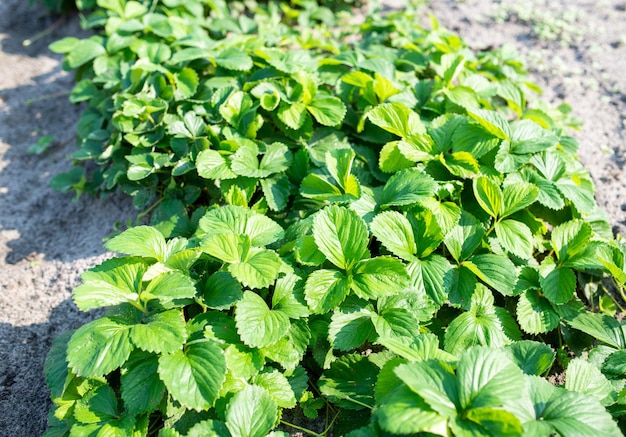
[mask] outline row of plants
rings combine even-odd
[[[86,105],[78,125],[79,150],[72,157],[80,165],[53,180],[54,187],[77,192],[127,192],[149,225],[131,227],[106,243],[107,249],[121,254],[86,272],[72,296],[80,310],[102,310],[101,317],[56,339],[44,367],[53,402],[47,436],[281,436],[295,429],[314,435],[374,436],[379,435],[621,435],[625,427],[626,329],[614,316],[621,301],[605,291],[609,280],[623,295],[625,245],[614,239],[605,216],[594,201],[594,183],[577,159],[569,107],[551,108],[531,96],[541,90],[527,79],[521,59],[508,48],[475,52],[431,18],[431,28],[420,27],[417,10],[368,15],[362,23],[313,1],[243,3],[212,0],[99,0],[78,5],[86,11],[82,22],[96,33],[87,39],[66,38],[50,46],[78,76],[71,100]],[[565,373],[564,384],[547,382]],[[298,424],[285,419],[294,410]]]

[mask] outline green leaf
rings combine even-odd
[[[476,198],[482,209],[488,213],[491,216],[495,218],[499,217],[503,210],[503,194],[499,185],[490,178],[483,176],[473,180],[473,190]]]
[[[443,155],[443,160],[442,162],[447,169],[454,175],[463,178],[468,178],[479,173],[479,165],[474,156],[467,152],[461,151]]]
[[[384,103],[374,108],[366,114],[372,123],[389,132],[400,137],[407,137],[413,135],[425,133],[425,128],[418,115],[402,104],[398,103]]]
[[[611,316],[587,312],[583,312],[572,317],[564,316],[565,321],[572,327],[581,331],[609,345],[618,349],[622,349],[626,347],[626,341],[624,338],[624,333],[620,324],[616,319]]]
[[[382,171],[388,173],[394,173],[400,170],[414,166],[414,162],[406,158],[399,149],[399,142],[397,141],[387,142],[380,151],[379,160],[379,166]]]
[[[508,122],[497,112],[483,109],[468,109],[468,114],[489,133],[503,140],[510,140],[511,134],[511,130]]]
[[[585,435],[620,436],[621,432],[611,416],[601,404],[591,397],[554,386],[544,379],[537,377],[530,377],[531,386],[530,395],[534,408],[529,411],[532,418],[524,423],[524,430],[531,435],[539,435],[535,432],[541,429],[542,435],[554,433],[566,437],[571,437]]]
[[[451,229],[445,236],[444,242],[449,252],[457,262],[462,261],[471,256],[481,243],[485,234],[485,230],[478,220],[469,213],[462,211],[458,224]]]
[[[459,403],[462,409],[468,408],[497,407],[501,406],[508,402],[517,401],[524,388],[525,384],[522,371],[510,360],[505,352],[501,350],[495,350],[484,347],[474,347],[463,354],[457,368],[457,377],[459,381]]]
[[[550,369],[556,356],[554,351],[548,344],[527,340],[514,342],[514,343],[506,347],[505,351],[509,352],[511,358],[522,370],[526,375],[540,375]]]
[[[281,259],[274,251],[265,249],[251,248],[244,259],[237,263],[230,264],[227,269],[232,275],[235,278],[245,286],[254,289],[267,287],[275,281],[279,273],[282,263]]]
[[[389,296],[400,292],[409,285],[409,278],[403,263],[395,258],[382,256],[358,262],[355,266],[351,279],[352,279],[351,288],[356,295],[364,299],[377,299],[384,296]]]
[[[342,408],[359,410],[364,408],[363,404],[374,406],[374,387],[379,370],[367,357],[356,354],[349,354],[339,358],[331,364],[330,369],[324,372],[319,380],[318,385],[322,394],[327,397],[330,401]]]
[[[382,207],[411,205],[424,200],[434,195],[438,187],[434,179],[427,174],[416,169],[405,169],[396,173],[388,180],[383,189],[382,198]]]
[[[533,237],[532,232],[528,226],[518,220],[507,219],[496,223],[495,222],[494,229],[499,242],[505,250],[523,259],[529,259],[532,257],[533,249]]]
[[[451,429],[457,436],[472,436],[477,435],[521,437],[523,433],[522,423],[513,413],[499,408],[480,407],[471,409],[466,412],[465,417],[461,416],[453,419],[450,424]]]
[[[537,292],[533,290],[526,290],[520,297],[517,306],[517,318],[521,328],[526,332],[530,334],[537,334],[550,332],[560,323],[560,318],[546,298],[539,296]]]
[[[206,179],[231,179],[237,176],[231,169],[225,156],[218,151],[209,149],[201,151],[196,158],[196,162],[195,163],[199,176]]]
[[[463,264],[484,282],[506,296],[512,296],[514,293],[514,289],[517,282],[517,270],[514,264],[506,256],[494,254],[482,254],[474,256]]]
[[[272,297],[272,305],[274,310],[278,310],[285,314],[290,318],[296,319],[308,316],[310,312],[306,304],[304,297],[304,284],[301,277],[295,274],[287,274],[277,279]]]
[[[300,129],[310,117],[306,110],[306,106],[302,103],[295,103],[289,104],[281,102],[277,113],[280,120],[288,127],[294,130]]]
[[[155,411],[161,403],[165,392],[165,387],[158,374],[158,356],[144,352],[137,351],[132,353],[130,357],[121,370],[121,396],[124,402],[125,409],[133,415]]]
[[[93,39],[84,39],[73,44],[71,49],[68,54],[67,52],[66,59],[67,64],[70,69],[75,69],[83,65],[97,57],[106,53],[105,49],[101,43]]]
[[[507,217],[518,211],[525,209],[534,203],[537,199],[539,194],[539,190],[534,184],[523,182],[516,183],[505,185],[502,191],[503,195],[503,207],[501,217]]]
[[[277,342],[278,340],[286,335],[290,326],[289,317],[280,311],[271,310],[259,295],[251,291],[247,291],[243,293],[243,298],[237,303],[235,313],[235,319],[238,333],[245,344],[251,347],[265,347]]]
[[[222,233],[212,233],[205,236],[202,240],[200,244],[201,249],[206,253],[226,263],[238,263],[250,249],[250,241],[249,237],[231,232],[224,232]]]
[[[266,146],[266,150],[260,161],[258,157],[259,153],[258,146],[252,142],[241,144],[236,152],[232,157],[231,168],[237,175],[254,178],[265,178],[275,173],[284,172],[289,166],[291,159],[291,154],[287,146],[281,143],[274,143]]]
[[[107,385],[103,385],[89,392],[75,404],[74,417],[78,422],[87,424],[91,423],[106,422],[111,420],[118,416],[118,410],[117,399],[115,393],[111,387]]]
[[[244,71],[250,70],[253,66],[253,62],[250,56],[246,53],[239,49],[234,47],[230,47],[221,52],[219,55],[214,58],[215,63],[220,67],[227,69],[227,70]]]
[[[445,429],[447,420],[431,409],[429,405],[417,394],[404,385],[401,385],[380,400],[373,412],[373,413],[383,429],[394,434],[412,435],[425,431],[434,431],[438,429]]]
[[[152,299],[156,299],[165,304],[180,299],[189,299],[195,297],[196,293],[195,285],[191,279],[179,272],[172,271],[160,274],[152,280],[141,294],[141,299],[145,301]]]
[[[448,298],[448,293],[450,286],[449,275],[451,271],[452,267],[447,259],[437,254],[433,254],[421,260],[417,260],[407,266],[407,272],[409,273],[413,283],[411,285],[419,289],[423,289],[428,297],[438,306],[442,305]]]
[[[284,408],[292,408],[296,406],[297,401],[288,379],[279,371],[274,369],[271,371],[260,373],[253,378],[253,382],[254,384],[263,388],[270,394],[279,407]]]
[[[613,387],[600,370],[588,362],[580,358],[575,358],[568,363],[566,375],[565,389],[586,395],[606,405],[612,404],[611,394],[613,393]],[[606,404],[602,401],[608,401]]]
[[[74,289],[72,297],[78,308],[84,311],[91,309],[115,305],[128,302],[136,301],[139,297],[138,293],[141,289],[142,278],[147,269],[146,263],[135,258],[124,258],[118,259],[114,258],[106,261],[82,274],[81,278],[83,283]]]
[[[317,122],[325,126],[340,126],[342,123],[346,112],[346,108],[342,101],[337,97],[322,97],[318,96],[310,103],[307,106],[308,111],[313,115]]]
[[[602,366],[602,372],[606,375],[611,378],[618,377],[622,377],[626,376],[626,349],[622,349],[614,352],[609,355],[605,360]]]
[[[267,391],[260,387],[247,385],[244,389],[236,393],[230,400],[226,409],[226,425],[232,436],[233,437],[265,437],[274,426],[278,417],[278,408],[276,403],[272,397]]]
[[[567,260],[585,249],[592,235],[592,230],[589,224],[581,220],[573,220],[568,222],[561,224],[553,229],[551,237],[551,243],[557,255],[558,260],[562,263],[566,262]]]
[[[262,179],[260,182],[262,191],[270,209],[274,211],[282,211],[287,207],[290,195],[292,194],[292,186],[288,178],[283,175],[275,175],[275,176]]]
[[[184,350],[179,350],[171,354],[162,355],[159,359],[158,373],[172,397],[185,407],[199,411],[208,409],[213,406],[225,378],[226,370],[226,362],[220,346],[209,340],[201,342],[187,345]]]
[[[373,331],[374,328],[372,324],[371,315],[368,311],[350,311],[344,312],[340,310],[334,311],[331,317],[328,336],[333,348],[344,351],[348,351],[360,347],[367,339]]]
[[[51,347],[45,359],[44,366],[44,374],[46,383],[51,395],[52,399],[61,397],[66,388],[66,382],[68,374],[67,351],[67,345],[73,332],[69,331],[60,335],[53,340]]]
[[[372,316],[372,320],[377,333],[380,337],[378,341],[384,345],[383,339],[397,339],[401,341],[412,339],[416,336],[419,325],[418,321],[410,311],[404,308],[390,308]]]
[[[417,250],[413,230],[410,223],[406,217],[400,213],[395,211],[386,211],[375,216],[370,225],[371,231],[378,240],[393,254],[405,260],[410,261],[414,258]]]
[[[144,323],[132,326],[130,333],[130,338],[137,347],[147,352],[166,353],[171,353],[181,348],[187,338],[186,324],[181,310],[170,310],[165,312],[155,313],[150,315],[145,318]]]
[[[174,74],[174,81],[176,85],[176,89],[175,94],[178,100],[184,100],[192,98],[195,94],[198,88],[199,82],[198,73],[197,75],[196,71],[190,68],[184,68],[179,72]]]
[[[346,208],[335,206],[329,206],[314,216],[313,223],[313,236],[319,249],[335,266],[347,270],[351,269],[353,265],[362,259],[369,257],[368,244],[368,233],[366,224],[355,212]]]
[[[247,235],[250,239],[250,243],[254,246],[262,247],[273,243],[283,238],[283,230],[281,226],[269,218],[248,208],[228,205],[222,207],[216,208],[206,213],[199,221],[199,228],[207,234],[215,234],[232,233],[236,235]]]
[[[219,271],[208,277],[208,278],[204,286],[204,303],[209,307],[220,310],[229,308],[243,297],[242,287],[238,281],[232,277],[232,275],[224,271]]]
[[[130,338],[130,330],[132,326],[112,318],[104,317],[81,326],[72,336],[67,346],[67,358],[69,365],[78,376],[87,377],[103,376],[120,367],[128,358],[133,348]]]
[[[337,307],[345,298],[349,291],[349,279],[337,270],[316,270],[308,277],[305,287],[305,298],[312,311],[316,313],[324,313]]]
[[[545,297],[551,302],[555,304],[563,304],[571,300],[575,293],[576,289],[576,275],[571,269],[563,267],[554,267],[546,276],[540,275],[540,281]]]

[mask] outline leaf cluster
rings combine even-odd
[[[255,4],[253,10],[234,2],[100,0],[85,23],[103,32],[85,40],[65,38],[52,46],[65,55],[66,67],[79,69],[72,100],[89,102],[78,126],[82,146],[73,158],[96,161],[97,170],[88,177],[80,167],[54,180],[57,186],[81,190],[124,190],[140,209],[152,204],[152,226],[134,226],[106,243],[107,249],[123,254],[86,272],[72,296],[80,310],[105,309],[104,315],[56,341],[45,364],[54,405],[48,435],[277,436],[283,410],[296,408],[309,418],[326,413],[339,435],[363,436],[429,433],[444,435],[621,435],[626,378],[624,326],[610,315],[591,312],[589,290],[608,275],[624,288],[626,247],[613,240],[609,224],[595,202],[593,182],[576,158],[577,142],[567,134],[568,113],[529,100],[530,91],[539,90],[525,77],[522,63],[507,49],[475,53],[433,20],[431,29],[420,28],[412,11],[372,16],[360,25],[342,24],[317,5]],[[544,378],[565,371],[565,385],[553,386]]]

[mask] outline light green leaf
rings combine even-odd
[[[572,299],[576,290],[576,276],[574,272],[568,268],[562,267],[554,267],[546,276],[540,275],[540,283],[546,298],[551,302],[555,304],[563,304]]]
[[[293,389],[292,389],[288,379],[279,371],[273,368],[271,371],[260,373],[252,379],[253,384],[263,388],[270,394],[278,406],[282,408],[294,408],[297,402]]]
[[[388,173],[394,173],[400,170],[414,166],[414,162],[406,158],[399,149],[399,142],[397,141],[387,142],[380,151],[379,160],[379,166],[382,171]]]
[[[116,418],[119,415],[118,410],[117,399],[115,393],[111,387],[107,385],[103,385],[89,392],[82,398],[76,402],[74,412],[74,418],[79,422],[84,424],[106,422]]]
[[[281,143],[274,143],[266,146],[266,150],[260,161],[258,157],[259,153],[258,146],[253,142],[247,142],[240,145],[236,152],[232,157],[231,168],[237,175],[254,178],[265,178],[275,173],[284,172],[289,166],[291,159],[291,154],[287,146]]]
[[[225,379],[226,369],[226,362],[221,348],[214,342],[208,340],[201,342],[187,345],[184,350],[179,350],[171,354],[162,355],[159,359],[158,373],[172,397],[185,407],[199,411],[211,408],[218,396],[219,391]]]
[[[307,107],[308,111],[313,115],[317,122],[325,126],[340,126],[342,123],[346,112],[346,108],[342,101],[337,97],[326,97],[316,96],[313,100]]]
[[[157,299],[163,304],[179,299],[188,299],[193,298],[196,294],[196,290],[195,285],[191,279],[179,272],[174,271],[163,273],[158,275],[152,280],[141,294],[141,299],[145,301],[152,299]]]
[[[364,221],[353,211],[346,208],[335,206],[329,206],[314,216],[313,223],[313,236],[319,249],[333,264],[342,269],[349,270],[360,260],[369,257],[367,227]]]
[[[588,312],[584,312],[575,315],[574,317],[565,316],[564,319],[569,325],[609,345],[618,349],[622,349],[626,347],[626,342],[624,338],[624,333],[620,324],[616,319],[611,316]]]
[[[285,314],[290,318],[296,319],[308,316],[310,312],[306,304],[304,297],[304,284],[301,277],[293,273],[289,273],[277,279],[272,297],[272,306],[274,310],[278,310]]]
[[[265,178],[260,181],[262,191],[270,209],[274,211],[283,211],[287,206],[289,198],[292,193],[292,186],[287,176],[283,175],[276,175],[271,177]]]
[[[237,206],[229,205],[213,209],[208,212],[200,219],[199,224],[200,229],[209,235],[214,234],[232,233],[236,235],[247,235],[250,239],[250,245],[261,247],[271,244],[283,238],[283,230],[281,226],[269,218],[248,208]]]
[[[506,219],[499,222],[495,223],[494,229],[499,242],[505,250],[523,259],[529,259],[532,257],[533,249],[533,237],[531,229],[522,222],[510,219]]]
[[[384,343],[381,339],[397,339],[401,341],[414,338],[418,335],[419,327],[419,322],[410,311],[404,308],[391,308],[372,315],[372,320],[377,333],[380,337],[379,342]]]
[[[226,425],[232,436],[233,437],[265,437],[274,426],[278,417],[278,408],[276,403],[270,394],[264,389],[260,387],[247,385],[244,389],[236,393],[230,400],[226,409]]]
[[[161,233],[153,227],[147,226],[136,226],[125,231],[105,243],[105,247],[109,250],[128,255],[152,258],[162,262],[165,261],[167,251],[165,239]]]
[[[388,180],[383,189],[382,198],[382,207],[412,205],[433,196],[438,188],[437,184],[433,178],[427,174],[416,169],[405,169],[396,173]]]
[[[468,261],[463,264],[484,282],[506,296],[510,296],[514,294],[514,289],[517,282],[517,270],[514,264],[506,256],[494,254],[481,254],[474,256]]]
[[[521,437],[523,434],[522,422],[512,413],[501,408],[478,407],[469,409],[464,416],[456,417],[451,420],[450,428],[456,436],[462,437],[467,436],[498,436]]]
[[[238,263],[233,263],[228,266],[228,271],[240,282],[245,286],[254,289],[267,287],[275,281],[279,273],[282,263],[281,259],[274,251],[265,249],[255,248],[251,248],[246,255],[245,259]]]
[[[237,176],[231,169],[225,156],[218,151],[209,149],[201,151],[198,155],[195,163],[199,176],[206,179],[231,179]]]
[[[536,201],[539,194],[539,190],[534,184],[522,182],[505,185],[503,189],[503,209],[500,217],[507,217],[516,212],[526,208]]]
[[[550,369],[556,356],[554,350],[547,344],[539,342],[526,340],[517,341],[505,348],[505,351],[509,353],[512,360],[528,375],[540,375]]]
[[[553,330],[559,324],[560,318],[553,308],[549,301],[545,298],[538,295],[536,291],[532,290],[526,290],[520,297],[517,306],[517,319],[521,327],[526,333],[533,334],[545,333]]]
[[[181,310],[170,310],[162,312],[148,315],[142,323],[133,325],[130,332],[130,337],[135,346],[147,352],[164,353],[171,353],[181,348],[187,338],[187,333],[186,324]]]
[[[448,260],[444,257],[436,254],[432,254],[422,260],[418,260],[408,265],[407,269],[412,281],[412,286],[418,289],[423,289],[428,297],[438,306],[442,305],[448,298],[448,293],[450,285],[448,275],[452,268]]]
[[[462,211],[458,224],[451,229],[445,236],[444,242],[449,252],[457,262],[465,259],[471,256],[481,243],[486,231],[477,219],[467,212]]]
[[[377,299],[384,296],[388,296],[396,294],[400,292],[409,285],[409,278],[403,263],[395,258],[383,256],[374,258],[358,262],[355,266],[351,279],[352,279],[351,288],[356,295],[364,299]]]
[[[83,65],[97,57],[106,53],[106,51],[102,44],[94,39],[83,39],[72,45],[71,49],[66,56],[66,61],[69,68],[75,69]]]
[[[384,103],[374,108],[366,114],[372,123],[389,132],[400,137],[407,137],[411,135],[421,134],[425,133],[425,128],[418,115],[402,104],[398,103]]]
[[[220,67],[227,69],[227,70],[244,71],[250,70],[253,66],[253,62],[250,56],[242,50],[235,47],[230,47],[221,52],[219,55],[214,58],[215,63]]]
[[[383,430],[396,434],[411,435],[419,433],[423,431],[434,431],[440,429],[444,429],[447,425],[447,420],[431,409],[429,405],[417,394],[404,385],[400,385],[390,393],[382,398],[373,411],[373,415],[378,421]]]
[[[564,263],[571,257],[584,250],[590,239],[592,234],[591,226],[587,223],[579,219],[576,219],[559,225],[553,229],[551,239],[552,246],[556,253],[560,263]]]
[[[531,387],[530,394],[534,409],[531,417],[535,420],[530,420],[524,423],[524,429],[532,434],[537,429],[546,432],[546,425],[550,427],[548,432],[555,433],[564,437],[570,437],[592,435],[617,437],[622,434],[611,416],[601,404],[593,398],[586,395],[570,391],[554,386],[544,379],[537,377],[530,377]]]
[[[83,273],[81,277],[83,283],[74,289],[72,297],[78,308],[84,311],[91,309],[104,307],[137,300],[139,296],[138,293],[141,289],[142,278],[147,269],[147,265],[142,261],[136,258],[113,258]]]
[[[491,216],[495,218],[500,216],[503,210],[503,194],[498,183],[495,182],[491,179],[485,176],[481,176],[473,181],[473,189],[476,199],[483,210],[487,212]]]
[[[364,408],[362,404],[374,406],[374,387],[379,370],[367,357],[357,354],[349,354],[339,358],[332,363],[329,369],[324,372],[318,383],[321,393],[325,396],[332,402],[342,408],[360,410]],[[352,402],[353,399],[359,403]]]
[[[69,365],[78,376],[87,377],[93,377],[106,375],[121,366],[128,358],[133,348],[130,338],[130,330],[132,326],[113,318],[103,317],[80,327],[72,336],[67,346],[67,358]]]
[[[508,122],[497,112],[483,109],[476,109],[472,108],[468,110],[468,114],[486,130],[491,134],[503,140],[510,140],[511,134],[511,130]]]
[[[125,409],[131,414],[136,415],[141,413],[154,411],[161,404],[165,391],[165,387],[158,374],[158,356],[144,352],[137,351],[132,353],[130,357],[121,370],[121,396],[124,402]]]
[[[414,258],[417,250],[413,230],[410,223],[406,217],[400,213],[395,211],[386,211],[375,216],[370,225],[371,231],[378,240],[393,254],[405,260],[410,261]]]
[[[581,358],[575,358],[568,363],[566,375],[565,389],[586,395],[606,405],[612,404],[611,394],[613,393],[613,387],[599,369]],[[606,404],[604,401],[608,401]]]
[[[372,333],[374,328],[372,324],[371,315],[368,311],[358,311],[344,312],[340,310],[332,313],[328,336],[332,346],[336,349],[346,351],[360,347]]]
[[[198,75],[195,70],[186,67],[179,72],[174,74],[174,81],[176,85],[176,89],[175,94],[177,100],[184,100],[192,98],[198,89],[199,81]]]
[[[268,346],[276,342],[287,334],[290,326],[289,317],[280,311],[271,310],[259,295],[251,291],[245,291],[242,299],[236,304],[235,319],[238,333],[245,344],[251,347],[255,347],[259,348]]]
[[[349,279],[337,270],[316,270],[308,277],[305,287],[305,298],[312,311],[316,313],[324,313],[337,307],[345,298],[349,291]]]
[[[277,113],[279,118],[285,125],[294,130],[300,129],[305,123],[308,117],[310,118],[306,110],[306,106],[302,103],[298,103],[298,102],[290,104],[281,102]]]
[[[250,240],[247,236],[230,232],[225,232],[221,233],[210,233],[203,238],[200,244],[201,249],[206,253],[226,263],[235,263],[240,262],[242,257],[250,250]]]
[[[448,154],[444,154],[442,160],[444,165],[452,174],[461,178],[468,178],[479,173],[479,165],[474,156],[467,152],[461,151]]]

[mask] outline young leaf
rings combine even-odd
[[[382,196],[382,207],[412,205],[433,196],[437,189],[437,184],[431,176],[416,169],[406,169],[398,172],[391,177],[384,186]]]
[[[314,98],[312,102],[307,105],[307,109],[313,116],[317,122],[325,126],[340,126],[342,123],[346,112],[346,108],[343,102],[338,97],[318,97]]]
[[[232,275],[237,280],[247,287],[255,289],[267,287],[275,281],[279,273],[282,263],[281,259],[274,251],[265,249],[255,248],[251,248],[241,262],[230,264],[227,269]]]
[[[72,297],[78,308],[84,311],[91,309],[114,305],[137,300],[143,276],[147,269],[146,263],[136,258],[124,258],[118,259],[114,258],[106,261],[82,274],[81,278],[83,283],[74,289]]]
[[[164,353],[171,353],[181,348],[187,338],[187,333],[186,324],[181,310],[170,310],[152,314],[145,318],[144,323],[133,325],[130,332],[130,337],[135,346],[147,352]]]
[[[284,408],[295,408],[297,401],[293,390],[288,379],[278,370],[275,369],[270,371],[259,373],[252,380],[255,385],[263,388],[270,394],[279,407]]]
[[[539,190],[535,185],[524,182],[505,185],[502,191],[503,195],[503,208],[501,217],[507,217],[518,211],[525,209],[537,200],[539,194]]]
[[[158,372],[161,378],[172,397],[185,407],[199,411],[211,408],[218,396],[219,391],[225,379],[226,369],[226,362],[221,348],[214,342],[208,340],[203,342],[187,345],[184,350],[178,350],[171,354],[162,355],[159,359]]]
[[[243,298],[237,303],[235,313],[235,319],[238,333],[245,344],[251,347],[265,347],[277,342],[278,340],[286,335],[290,326],[289,317],[280,311],[271,310],[259,295],[251,291],[247,291],[243,293]]]
[[[503,210],[503,195],[499,185],[491,179],[485,176],[482,176],[474,180],[473,185],[474,194],[482,209],[488,213],[492,217],[497,218],[500,216]]]
[[[418,115],[402,104],[398,103],[384,103],[374,108],[366,114],[372,123],[389,132],[400,137],[407,137],[413,135],[425,133],[425,128]]]
[[[409,285],[409,278],[403,263],[395,258],[382,256],[358,262],[355,266],[351,279],[351,288],[356,295],[364,299],[377,299],[384,296],[389,296],[398,293]]]
[[[106,375],[121,366],[128,358],[133,348],[130,338],[130,330],[132,326],[113,318],[103,317],[80,327],[72,336],[67,346],[67,358],[69,365],[78,376],[87,377],[93,377]]]
[[[481,243],[485,234],[485,230],[478,220],[468,213],[462,210],[458,224],[451,229],[445,237],[444,242],[448,250],[454,259],[458,262],[462,261],[471,256]]]
[[[316,270],[308,277],[305,287],[305,298],[308,305],[314,313],[325,313],[337,307],[346,297],[349,291],[349,282],[348,278],[338,271],[332,270]]]
[[[413,230],[410,223],[406,217],[400,213],[395,211],[386,211],[375,216],[370,225],[370,229],[376,238],[391,252],[395,255],[407,261],[411,261],[414,257],[417,250]]]
[[[560,323],[560,317],[555,311],[550,303],[546,298],[539,296],[537,292],[533,290],[526,290],[520,297],[517,306],[517,319],[522,329],[529,334],[536,334],[545,333],[553,330]]]
[[[367,248],[368,240],[368,234],[365,222],[352,211],[348,209],[336,206],[330,206],[315,215],[313,222],[313,234],[319,250],[337,267],[347,270],[351,269],[355,263],[370,256]]]
[[[152,299],[158,299],[163,305],[179,299],[188,299],[193,298],[196,294],[196,289],[192,280],[188,277],[179,272],[166,272],[158,275],[152,280],[141,294],[141,299],[146,302]]]
[[[499,242],[505,250],[523,259],[528,259],[532,257],[533,249],[533,237],[532,232],[528,226],[518,220],[507,219],[495,223],[494,229]]]
[[[166,244],[165,239],[161,233],[153,227],[147,226],[138,226],[129,229],[114,237],[104,245],[109,250],[128,255],[152,258],[162,262],[165,261],[166,253]]]
[[[278,408],[276,403],[270,394],[263,388],[256,386],[246,385],[244,389],[236,393],[230,400],[226,409],[226,426],[233,437],[265,437],[274,426],[278,416]]]

